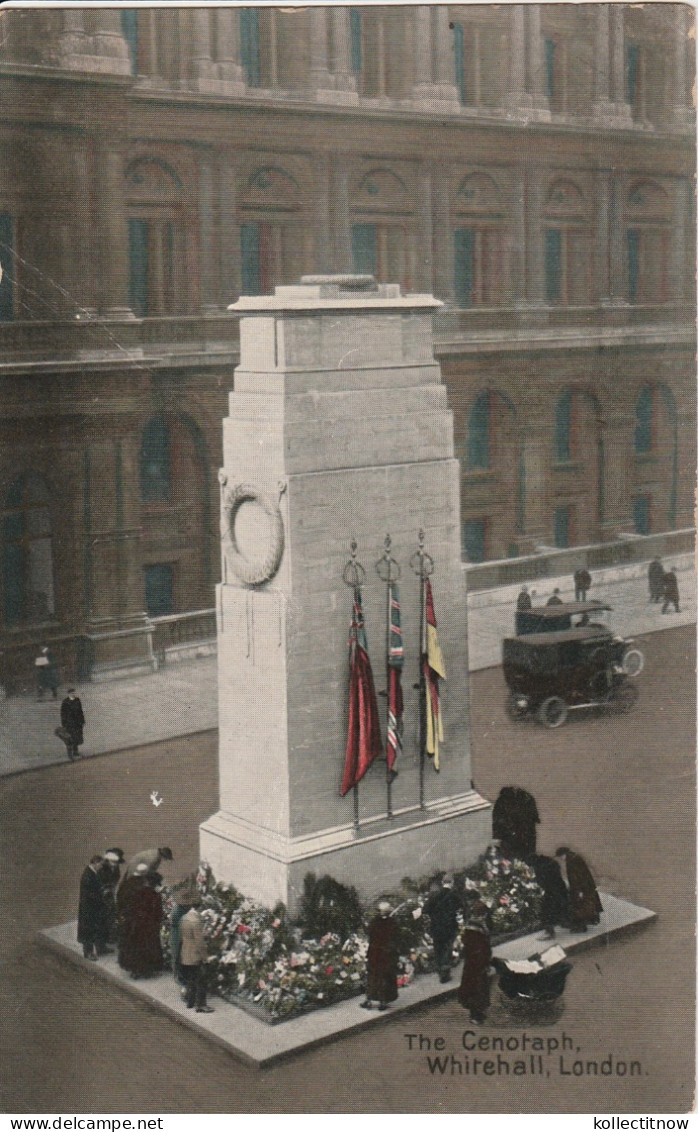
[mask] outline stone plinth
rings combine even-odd
[[[217,877],[269,905],[280,899],[295,908],[306,872],[328,873],[371,897],[409,875],[417,877],[441,867],[462,867],[483,849],[490,835],[490,808],[471,787],[466,603],[460,559],[459,466],[454,456],[452,419],[432,345],[431,318],[439,303],[427,295],[402,296],[395,285],[376,287],[364,277],[314,277],[294,287],[278,287],[274,296],[243,298],[232,308],[241,314],[241,356],[224,431],[222,482],[223,580],[217,591],[220,748],[220,811],[201,826],[201,853]],[[374,570],[387,532],[392,536],[392,556],[403,566],[400,587],[405,658],[402,682],[405,701],[404,752],[392,790],[392,818],[387,818],[385,762],[376,762],[359,785],[359,830],[354,829],[354,796],[340,797],[347,731],[348,639],[352,594],[341,578],[353,538],[366,571],[363,606],[376,687],[385,690],[386,588]],[[440,641],[449,674],[442,695],[445,735],[440,774],[427,764],[423,807],[419,790],[419,582],[409,566],[421,527],[436,568],[432,577]]]

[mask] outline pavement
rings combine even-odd
[[[398,999],[385,1013],[360,1009],[363,994],[332,1006],[274,1024],[262,1020],[237,1006],[212,995],[213,1014],[199,1014],[188,1010],[182,1001],[175,981],[169,972],[144,980],[133,981],[118,965],[115,954],[108,954],[95,963],[84,959],[76,937],[77,925],[74,921],[40,932],[40,943],[87,970],[90,975],[108,980],[143,1003],[167,1015],[256,1068],[264,1068],[284,1058],[354,1032],[366,1030],[423,1005],[455,996],[460,982],[460,965],[454,969],[452,981],[444,986],[436,974],[418,976],[409,986],[401,988]],[[558,928],[555,941],[568,955],[608,942],[613,938],[651,923],[656,917],[655,912],[606,893],[600,893],[603,909],[600,925],[590,925],[583,935]],[[542,1021],[540,1010],[554,1011],[561,1008],[561,999],[548,1006],[519,999],[507,1001],[501,996],[490,1013],[489,1020],[493,1025]],[[492,956],[505,960],[518,960],[537,956],[552,945],[538,933],[533,933],[495,945]]]
[[[96,756],[215,729],[218,725],[217,660],[215,655],[170,663],[147,675],[76,685],[87,720],[81,757]],[[696,623],[696,577],[694,556],[686,554],[671,557],[677,572],[682,611],[662,614],[661,605],[648,602],[647,563],[595,571],[588,597],[606,602],[613,608],[609,623],[626,638]],[[34,696],[16,696],[0,701],[0,777],[68,761],[64,745],[53,733],[60,723],[59,708],[64,689],[60,689],[58,699],[38,702]],[[518,585],[473,592],[468,598],[469,620],[468,650],[470,672],[501,664],[501,639],[512,634]],[[543,604],[558,585],[563,600],[574,600],[572,579],[567,576],[534,582],[529,588],[537,591],[533,604]]]

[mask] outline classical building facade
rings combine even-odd
[[[221,426],[238,351],[236,318],[225,310],[235,300],[317,272],[358,272],[441,298],[436,348],[449,391],[462,470],[463,551],[470,562],[527,554],[542,546],[580,545],[692,526],[695,458],[693,10],[677,3],[356,7],[8,10],[0,12],[0,74],[5,112],[0,128],[0,326],[2,393],[0,468],[0,680],[11,689],[30,673],[34,649],[52,642],[65,672],[93,674],[151,664],[154,653],[204,635],[220,561],[217,470],[221,461]]]

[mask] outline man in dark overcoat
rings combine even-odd
[[[531,610],[532,606],[532,601],[527,586],[524,585],[518,595],[516,605],[515,628],[517,636],[522,632],[522,620],[519,615]]]
[[[453,945],[458,931],[457,915],[460,908],[460,902],[454,890],[454,879],[449,873],[442,878],[440,885],[436,885],[425,902],[423,911],[430,918],[430,933],[433,941],[435,961],[441,984],[450,981]]]
[[[84,957],[93,960],[106,953],[108,929],[100,870],[103,860],[102,855],[94,855],[82,874],[80,882],[77,937],[78,942],[82,944]]]
[[[664,589],[664,570],[661,562],[659,558],[655,558],[650,563],[648,569],[648,574],[649,596],[650,602],[658,603],[663,595]]]
[[[536,825],[541,823],[535,799],[525,788],[505,786],[500,791],[493,808],[492,820],[493,838],[498,841],[504,854],[525,860],[536,851],[537,836]]]
[[[462,976],[458,996],[460,1004],[470,1011],[470,1018],[473,1023],[480,1024],[485,1021],[486,1013],[490,1003],[490,989],[489,968],[492,956],[489,931],[487,925],[487,907],[479,900],[473,907],[461,936],[464,960]]]
[[[68,735],[66,742],[68,757],[73,761],[79,754],[78,747],[84,743],[83,733],[85,718],[81,702],[73,688],[69,688],[66,697],[62,702],[60,711],[61,719],[61,725]]]
[[[565,847],[559,847],[555,853],[555,857],[564,862],[568,889],[569,922],[572,931],[582,932],[587,930],[588,924],[598,924],[603,909],[592,873],[582,856]]]
[[[679,593],[677,577],[673,567],[663,575],[663,588],[664,600],[662,608],[662,614],[667,613],[669,605],[673,605],[675,612],[679,613]]]
[[[591,575],[585,567],[581,567],[574,571],[575,601],[585,602],[587,599],[587,593],[592,581]]]
[[[388,902],[382,901],[378,906],[378,913],[370,923],[368,931],[367,976],[366,999],[360,1005],[366,1009],[371,1009],[374,1000],[378,1000],[378,1009],[383,1012],[390,1003],[398,998],[397,980],[398,948],[398,926],[391,914],[392,910]]]
[[[103,898],[105,905],[108,933],[107,939],[111,943],[115,943],[117,939],[117,919],[116,894],[121,874],[120,866],[125,863],[125,859],[122,848],[114,847],[105,851],[100,871],[100,877],[102,884]]]

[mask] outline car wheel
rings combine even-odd
[[[539,721],[545,726],[550,729],[559,727],[565,723],[567,717],[568,711],[567,705],[563,699],[556,696],[552,696],[543,701],[538,710],[537,716]]]
[[[633,677],[638,675],[644,669],[644,654],[638,649],[633,647],[626,650],[622,658],[622,669],[627,676]]]
[[[513,692],[509,694],[506,705],[506,710],[511,720],[517,721],[521,720],[527,715],[529,706],[527,698],[521,694]]]
[[[608,702],[614,711],[621,713],[629,712],[636,704],[639,697],[639,693],[637,688],[633,683],[624,682],[612,690]]]

